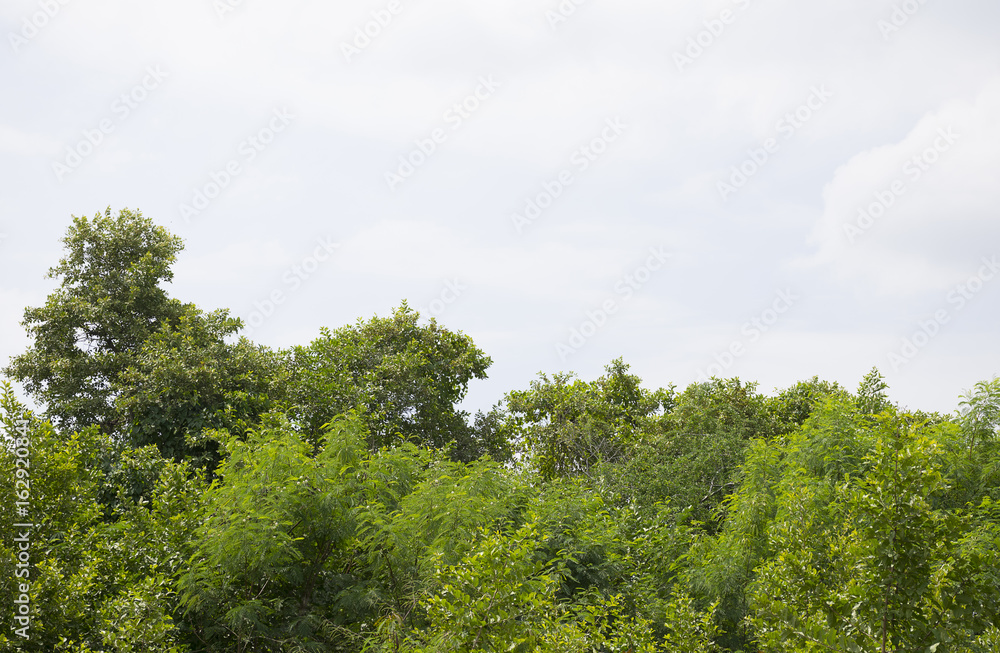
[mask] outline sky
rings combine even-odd
[[[354,2],[275,0],[4,0],[0,7],[0,362],[29,346],[20,322],[25,306],[40,306],[58,282],[45,276],[58,259],[71,217],[135,209],[185,240],[168,293],[207,310],[227,308],[247,324],[244,335],[271,348],[309,343],[320,331],[391,313],[403,301],[448,328],[466,333],[493,361],[487,380],[472,381],[463,408],[484,410],[543,373],[571,372],[591,381],[620,356],[649,388],[686,385],[713,376],[754,381],[768,394],[815,375],[853,389],[874,365],[883,373],[892,400],[905,407],[952,413],[965,389],[1000,372],[1000,38],[1000,5],[994,0],[730,0],[666,3],[649,0],[366,0]]]

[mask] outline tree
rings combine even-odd
[[[989,444],[994,442],[1000,429],[1000,378],[995,377],[990,381],[981,381],[963,395],[961,402],[960,419],[966,433],[969,447],[973,448],[980,444]]]
[[[239,331],[241,324],[224,310],[205,314],[192,307],[175,322],[168,320],[142,344],[129,367],[118,379],[116,407],[129,431],[129,442],[138,447],[155,444],[165,457],[195,459],[212,468],[218,460],[215,443],[201,438],[205,429],[226,429],[241,435],[256,424],[261,415],[276,407],[283,395],[286,366],[283,356],[243,338],[231,344],[225,340]]]
[[[737,486],[736,475],[750,441],[756,438],[771,439],[783,429],[782,425],[774,418],[768,399],[756,392],[756,384],[744,384],[738,379],[714,380],[693,384],[677,397],[672,410],[660,419],[652,436],[642,443],[630,458],[607,474],[624,502],[630,502],[645,509],[654,509],[657,503],[668,502],[678,510],[687,510],[689,519],[704,524],[709,531],[716,530],[725,515],[715,511]]]
[[[355,415],[342,416],[326,429],[317,447],[282,414],[265,414],[260,428],[252,430],[245,441],[228,433],[218,433],[227,454],[216,479],[204,498],[208,515],[198,533],[196,551],[180,581],[186,622],[208,651],[309,650],[357,651],[379,615],[408,624],[420,620],[414,611],[436,560],[458,562],[481,528],[511,517],[511,480],[497,463],[485,460],[463,463],[445,460],[440,451],[419,448],[410,442],[369,452],[364,423]]]
[[[872,419],[859,410],[856,438],[845,444],[861,454],[842,477],[803,463],[815,457],[790,455],[778,486],[776,515],[768,530],[773,556],[759,568],[751,588],[753,617],[763,651],[842,650],[858,652],[915,651],[962,651],[1000,617],[993,600],[996,579],[982,572],[996,565],[995,524],[980,521],[976,512],[943,511],[941,498],[948,486],[941,441],[950,437],[951,424],[914,426],[890,409]],[[823,444],[818,431],[809,438],[796,438],[792,445],[800,450]]]
[[[845,390],[836,382],[830,382],[821,380],[814,375],[811,379],[799,382],[781,391],[770,402],[775,415],[778,420],[785,423],[787,430],[793,430],[803,424],[826,397],[835,394],[846,394]]]
[[[600,462],[617,462],[627,457],[650,427],[655,416],[673,404],[673,389],[651,392],[641,388],[641,380],[628,372],[629,366],[617,358],[605,367],[606,374],[593,382],[584,382],[571,373],[557,373],[551,378],[544,374],[532,382],[528,390],[509,392],[506,398],[507,433],[517,434],[521,451],[532,467],[548,479],[590,473],[592,467]]]
[[[956,436],[946,443],[949,449],[948,470],[953,483],[948,497],[953,508],[960,509],[968,505],[977,505],[986,497],[1000,498],[1000,439],[997,434],[1000,423],[1000,379],[995,378],[990,381],[981,381],[963,395],[959,403],[960,409],[956,417],[958,427]]]
[[[0,572],[7,581],[0,583],[0,599],[12,606],[21,593],[31,599],[26,606],[30,619],[24,640],[7,627],[0,636],[0,651],[83,651],[179,653],[187,650],[180,642],[182,635],[173,617],[178,602],[173,580],[192,552],[193,530],[201,520],[200,499],[205,484],[188,466],[160,459],[155,448],[126,449],[116,456],[117,444],[93,426],[73,433],[61,433],[48,422],[37,417],[18,402],[9,383],[4,383],[0,392],[0,519],[7,524],[29,523],[0,543]],[[134,501],[130,479],[152,475],[147,501]],[[118,500],[110,513],[104,497],[108,491],[117,492]]]
[[[439,559],[434,571],[433,590],[420,603],[427,615],[425,628],[404,630],[398,620],[382,619],[374,642],[376,651],[415,653],[430,653],[440,651],[539,651],[563,653],[592,650],[619,653],[654,653],[659,650],[648,621],[628,616],[620,605],[620,597],[594,597],[591,603],[575,604],[559,600],[557,590],[565,573],[563,556],[539,558],[536,551],[539,535],[534,524],[528,523],[513,532],[484,529],[475,545],[458,565],[448,565]],[[695,621],[669,643],[680,645],[670,650],[707,651],[708,634],[699,628],[698,615],[692,610],[676,616]]]
[[[321,336],[307,346],[295,346],[291,351],[289,398],[295,418],[306,432],[317,436],[335,416],[357,409],[369,428],[369,446],[374,449],[401,441],[411,441],[435,447],[452,446],[454,458],[470,461],[485,452],[474,439],[466,413],[455,408],[466,394],[468,382],[474,378],[486,378],[486,371],[492,361],[464,334],[447,330],[432,319],[428,325],[418,325],[419,315],[404,302],[389,318],[378,317],[333,331],[322,329]]]
[[[186,309],[179,301],[169,298],[159,283],[172,280],[171,264],[182,247],[182,241],[137,212],[124,209],[113,217],[109,206],[103,216],[75,217],[63,240],[67,254],[49,271],[49,277],[61,279],[59,288],[49,296],[44,307],[26,308],[22,322],[34,342],[24,354],[13,358],[3,372],[23,384],[27,393],[46,407],[46,415],[65,430],[78,430],[95,423],[105,433],[115,432],[121,425],[114,405],[118,383],[127,368],[134,364],[140,346],[168,320],[176,320]]]
[[[356,420],[337,421],[324,436],[320,451],[314,455],[314,446],[293,430],[284,415],[269,413],[245,440],[227,433],[218,434],[228,455],[218,469],[218,477],[203,497],[209,514],[199,529],[195,552],[179,582],[186,621],[205,651],[266,651],[291,650],[295,644],[313,650],[355,650],[349,642],[352,631],[344,628],[344,609],[356,595],[350,570],[354,563],[350,546],[355,535],[357,506],[362,495],[360,467],[365,456],[363,426]]]
[[[871,371],[860,382],[856,397],[858,406],[862,413],[875,415],[891,407],[891,405],[884,391],[889,388],[877,368],[873,367]]]

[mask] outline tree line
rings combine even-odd
[[[23,323],[32,343],[3,369],[0,521],[7,532],[0,551],[1,650],[74,652],[533,652],[916,651],[978,653],[1000,650],[1000,505],[1000,379],[980,381],[962,399],[952,416],[913,410],[890,403],[885,382],[875,368],[853,390],[814,377],[768,395],[741,379],[712,379],[686,387],[647,388],[622,359],[610,361],[601,377],[588,382],[571,373],[544,374],[475,416],[458,409],[472,379],[484,379],[492,360],[470,340],[401,304],[391,314],[320,332],[313,342],[284,349],[267,348],[238,335],[243,325],[225,310],[207,312],[169,296],[164,288],[183,242],[135,210],[74,218],[64,237],[64,255],[49,272],[60,284],[42,306],[26,308]],[[22,564],[15,525],[30,518],[30,566]],[[30,587],[30,628],[15,620],[23,587]],[[18,382],[35,405],[20,402],[11,383]],[[30,495],[30,514],[18,513],[18,500]]]

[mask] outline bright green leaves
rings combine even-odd
[[[754,384],[742,384],[739,379],[722,380],[714,379],[709,382],[694,384],[678,395],[671,411],[658,420],[648,437],[644,439],[625,462],[607,471],[609,482],[622,495],[620,500],[642,506],[652,506],[666,501],[679,510],[687,510],[689,518],[705,525],[707,530],[714,531],[723,515],[716,510],[736,488],[736,473],[743,461],[747,444],[754,438],[772,439],[779,430],[765,397],[756,392]]]
[[[189,649],[179,643],[175,623],[167,609],[175,603],[173,584],[170,579],[159,575],[145,578],[131,586],[119,596],[102,606],[98,629],[108,651],[119,653],[129,653],[140,650],[152,653],[180,653]]]
[[[544,374],[531,383],[530,390],[510,392],[506,398],[505,431],[518,440],[521,454],[529,460],[531,467],[547,479],[590,473],[592,467],[601,462],[617,462],[627,457],[651,426],[653,417],[663,408],[672,405],[672,390],[647,391],[641,388],[639,378],[627,373],[628,366],[619,359],[606,366],[606,375],[590,383],[575,379],[573,374],[556,374],[551,379]]]
[[[181,303],[169,298],[158,284],[173,278],[170,268],[182,246],[180,240],[138,213],[125,209],[113,218],[109,210],[92,218],[75,218],[64,239],[66,254],[49,274],[62,282],[43,307],[25,309],[23,323],[34,342],[27,352],[12,359],[5,372],[12,378],[23,383],[28,393],[44,404],[53,421],[70,430],[95,424],[108,433],[120,426],[113,406],[118,379],[133,362],[140,345],[168,319],[176,318],[182,311]]]
[[[988,444],[994,441],[1000,428],[1000,378],[995,378],[990,381],[984,381],[977,383],[973,389],[965,394],[960,403],[961,409],[960,420],[968,439],[969,446],[973,448],[981,444]]]
[[[205,429],[225,429],[242,434],[256,424],[261,415],[274,407],[283,395],[284,363],[279,355],[244,339],[231,344],[225,341],[239,330],[241,324],[223,311],[204,314],[191,307],[175,321],[165,321],[160,330],[150,336],[138,351],[132,364],[117,383],[119,394],[116,405],[128,427],[130,440],[134,446],[156,445],[164,456],[178,460],[187,458],[212,468],[217,461],[215,446],[201,437]]]
[[[875,415],[891,407],[891,405],[884,391],[889,388],[877,368],[873,368],[860,382],[856,397],[858,409],[865,414]]]
[[[476,347],[468,336],[442,328],[433,320],[426,326],[417,325],[419,315],[404,303],[389,318],[372,318],[334,331],[323,329],[320,337],[309,345],[293,347],[289,393],[296,418],[307,432],[316,433],[336,415],[357,409],[369,429],[369,445],[372,450],[402,441],[409,441],[434,447],[452,446],[453,458],[470,461],[487,451],[476,441],[467,423],[467,414],[457,410],[455,405],[464,398],[468,382],[474,378],[485,378],[491,360]]]
[[[367,501],[359,513],[360,528],[358,545],[372,580],[369,597],[374,607],[392,623],[411,625],[421,619],[423,612],[418,606],[435,564],[455,564],[475,542],[482,529],[508,523],[517,518],[519,488],[509,474],[495,463],[485,460],[464,464],[444,460],[410,444],[393,450],[382,450],[372,457],[366,467]],[[398,470],[395,474],[386,473],[391,468]],[[413,470],[414,461],[421,466]]]
[[[442,460],[439,454],[407,444],[370,453],[365,425],[356,415],[334,421],[325,433],[318,450],[281,415],[267,415],[246,441],[219,432],[227,457],[217,470],[218,478],[205,498],[208,519],[199,532],[199,547],[181,584],[189,618],[200,627],[199,635],[219,647],[259,646],[266,641],[331,646],[357,639],[379,611],[409,617],[424,586],[433,555],[456,561],[471,544],[482,524],[500,522],[510,515],[509,480],[498,465],[485,460],[467,465]]]
[[[442,647],[453,650],[533,650],[552,627],[554,607],[553,597],[558,583],[551,573],[545,573],[545,564],[533,556],[538,536],[532,525],[527,525],[508,536],[497,532],[484,532],[478,539],[478,544],[456,565],[438,564],[434,572],[433,590],[424,602],[429,627],[415,636],[430,646],[414,645],[410,650],[438,650]]]
[[[324,627],[334,617],[323,606],[330,604],[333,578],[345,565],[346,546],[356,532],[355,513],[361,485],[359,464],[364,451],[364,431],[355,419],[334,423],[318,456],[312,456],[313,446],[294,431],[282,415],[266,415],[260,428],[253,430],[246,441],[219,433],[229,457],[216,470],[219,477],[204,497],[208,518],[199,531],[199,545],[180,584],[184,605],[200,629],[199,637],[240,648],[260,641],[324,641]]]
[[[792,439],[782,478],[776,486],[778,507],[770,532],[769,546],[772,557],[759,567],[752,585],[751,618],[763,649],[770,651],[833,650],[859,651],[952,649],[953,644],[971,639],[981,626],[981,619],[968,619],[995,588],[977,581],[974,573],[976,557],[960,542],[976,529],[974,520],[936,508],[948,487],[942,471],[946,459],[939,427],[915,427],[888,411],[850,427],[829,418],[842,412],[831,403]]]
[[[656,533],[604,508],[602,495],[578,478],[534,486],[533,477],[517,474],[487,459],[466,463],[445,460],[441,453],[407,444],[371,452],[359,417],[336,420],[318,450],[281,415],[268,415],[246,441],[218,433],[228,455],[205,499],[205,521],[198,533],[199,543],[181,583],[186,621],[211,650],[239,650],[298,645],[306,648],[358,650],[362,642],[386,650],[479,650],[574,651],[582,650],[653,651],[666,642],[706,652],[714,632],[709,613],[698,610],[688,597],[671,590],[673,571],[654,576],[646,570],[648,560],[670,556],[669,568],[683,555],[684,539],[674,537],[669,520],[656,523]],[[633,540],[620,527],[626,523],[643,535]],[[668,550],[645,550],[675,540]]]
[[[650,620],[633,615],[619,596],[590,591],[573,602],[558,597],[574,558],[572,552],[564,551],[555,556],[540,555],[539,543],[545,541],[545,530],[533,520],[515,529],[483,529],[473,546],[457,564],[447,564],[437,556],[431,582],[418,607],[426,614],[425,625],[418,629],[405,629],[397,616],[385,617],[376,632],[377,650],[416,653],[436,651],[520,651],[538,653],[597,651],[629,653],[664,651],[711,651],[710,639],[714,632],[709,615],[696,611],[689,597],[674,595],[666,605],[666,638],[657,638]]]
[[[30,583],[32,612],[31,639],[18,650],[127,652],[139,650],[167,653],[180,652],[179,635],[172,614],[176,601],[173,578],[189,555],[195,525],[200,521],[200,497],[204,487],[186,465],[163,461],[148,449],[122,451],[108,436],[92,428],[68,435],[59,433],[48,423],[39,421],[16,402],[8,384],[2,395],[3,421],[6,427],[22,416],[28,420],[29,457],[30,500],[26,515],[15,513],[15,462],[8,445],[0,449],[0,518],[7,524],[34,523],[27,531],[30,542],[27,576],[15,577],[15,563],[19,545],[6,537],[0,552],[0,575],[7,580],[0,585],[0,599],[13,605],[14,581]],[[149,503],[137,504],[137,494],[148,497]]]

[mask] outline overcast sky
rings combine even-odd
[[[169,293],[207,309],[226,307],[249,323],[252,340],[275,347],[309,343],[320,330],[391,312],[402,300],[474,340],[494,361],[488,381],[472,382],[466,408],[486,408],[541,372],[574,371],[589,381],[620,355],[649,386],[685,385],[710,375],[755,380],[768,393],[814,375],[854,388],[872,365],[884,372],[892,399],[905,406],[951,412],[963,390],[1000,372],[1000,4],[993,0],[797,0],[732,0],[668,3],[645,0],[363,1],[229,0],[4,0],[0,6],[0,89],[0,361],[23,351],[28,342],[19,323],[25,306],[41,305],[55,283],[43,277],[61,255],[61,239],[73,216],[136,208],[186,241]]]

